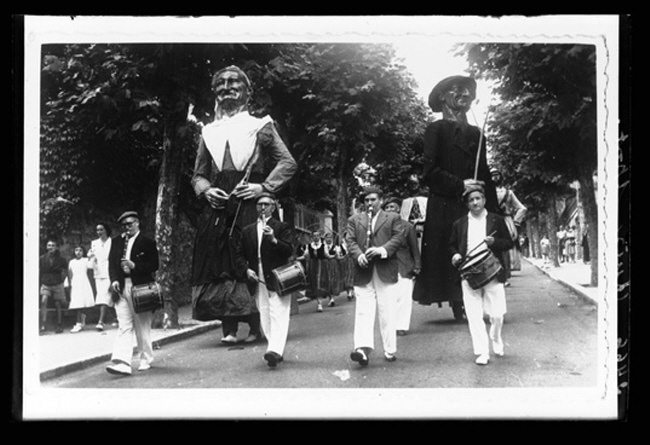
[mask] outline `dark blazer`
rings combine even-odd
[[[399,273],[401,277],[412,278],[414,269],[421,269],[421,257],[417,239],[416,227],[411,223],[402,219],[400,222],[404,227],[403,240],[397,252],[398,263],[399,267]]]
[[[355,265],[354,284],[360,286],[367,284],[371,279],[374,267],[377,271],[380,279],[386,283],[396,283],[398,279],[398,271],[399,267],[396,253],[401,243],[404,229],[399,215],[395,213],[388,213],[380,210],[378,214],[374,229],[371,235],[371,247],[385,247],[388,257],[384,259],[374,259],[366,269],[358,265],[358,258],[365,250],[367,235],[367,229],[370,222],[367,214],[363,213],[354,215],[348,219],[346,234],[349,253],[354,260]]]
[[[273,244],[268,236],[262,237],[262,243],[260,247],[262,265],[264,276],[263,280],[269,289],[278,292],[278,287],[272,272],[276,268],[288,264],[289,260],[293,253],[293,247],[292,243],[293,235],[293,229],[291,225],[273,218],[267,220],[267,224],[273,229],[277,243]],[[242,228],[241,243],[241,248],[236,254],[239,258],[236,263],[241,264],[241,260],[243,259],[245,267],[258,273],[259,258],[258,253],[258,244],[257,221]]]
[[[497,276],[498,281],[503,283],[507,280],[506,271],[503,258],[503,252],[507,251],[512,248],[514,244],[511,238],[504,219],[499,215],[488,212],[486,219],[486,234],[490,234],[494,231],[494,243],[489,248],[501,263],[502,269]],[[457,253],[464,258],[467,253],[468,225],[468,216],[466,215],[453,223],[452,232],[449,242],[449,246],[450,258]]]
[[[131,277],[133,285],[145,284],[155,280],[154,272],[159,268],[159,258],[156,243],[153,239],[147,237],[140,232],[137,236],[132,247],[130,259],[136,265],[129,276],[122,271],[121,264],[121,259],[123,258],[126,239],[123,235],[117,236],[112,239],[111,248],[109,255],[109,275],[111,282],[118,281],[123,289],[125,277]]]

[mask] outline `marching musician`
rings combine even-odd
[[[251,293],[255,298],[260,315],[261,327],[268,342],[264,357],[269,367],[276,367],[278,363],[282,362],[289,329],[291,306],[291,295],[280,296],[277,282],[272,273],[274,269],[288,264],[293,252],[292,240],[293,230],[290,225],[272,217],[276,206],[275,196],[267,192],[263,192],[256,200],[256,205],[259,216],[257,221],[245,226],[242,231],[241,248],[237,255],[238,261],[243,261],[243,266],[252,289]]]
[[[503,217],[485,209],[486,198],[485,189],[480,185],[474,185],[467,188],[463,196],[465,202],[469,210],[468,214],[454,222],[449,243],[452,267],[459,268],[470,252],[474,256],[488,249],[492,252],[501,265],[501,269],[497,276],[478,289],[473,289],[469,284],[467,279],[461,278],[461,286],[464,305],[477,365],[486,365],[489,361],[489,344],[491,339],[493,351],[497,356],[504,356],[504,343],[501,334],[506,307],[505,289],[506,273],[501,254],[514,246]],[[488,314],[490,321],[489,338],[483,318],[484,312]],[[475,267],[480,274],[480,266]]]
[[[390,362],[396,361],[396,323],[397,299],[394,291],[398,278],[399,265],[396,253],[401,244],[404,230],[400,216],[396,213],[388,213],[382,210],[382,191],[375,187],[367,187],[363,193],[366,213],[355,214],[348,219],[346,232],[349,254],[355,260],[354,281],[354,292],[356,297],[354,327],[354,348],[350,355],[351,360],[365,366],[369,364],[369,354],[374,348],[374,330],[376,313],[379,319],[379,325],[385,359]]]
[[[136,355],[139,360],[139,371],[149,370],[154,359],[151,335],[152,312],[136,313],[134,309],[132,293],[132,287],[154,281],[154,274],[159,266],[159,260],[156,242],[140,232],[140,225],[138,213],[134,211],[127,211],[118,218],[118,223],[123,227],[124,231],[121,235],[113,238],[109,255],[109,273],[112,295],[119,324],[114,343],[111,363],[106,369],[110,374],[125,375],[131,375],[132,371],[133,343],[133,333],[137,340]]]

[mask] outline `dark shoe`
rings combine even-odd
[[[264,358],[266,360],[269,367],[276,367],[278,363],[282,362],[283,361],[283,357],[277,353],[272,351],[268,351],[270,352],[265,353]]]
[[[408,332],[407,330],[397,330],[397,332],[396,332],[398,336],[405,336],[409,333]]]
[[[357,362],[362,366],[366,366],[369,364],[369,360],[367,355],[363,349],[359,348],[355,350],[350,354],[350,356],[351,360]]]
[[[55,332],[56,333],[58,334],[63,332],[63,330],[62,325],[61,327],[60,325],[56,327]]]
[[[131,366],[128,365],[124,363],[115,363],[106,367],[106,371],[111,374],[118,375],[131,375],[132,373]]]
[[[396,355],[394,354],[388,353],[384,353],[384,358],[385,356],[386,361],[392,362],[396,361]]]

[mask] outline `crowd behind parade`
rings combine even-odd
[[[375,321],[378,317],[384,359],[390,362],[397,360],[396,336],[408,334],[413,301],[425,305],[447,301],[464,312],[477,364],[488,365],[491,350],[497,356],[504,356],[503,317],[507,311],[505,294],[512,271],[521,269],[519,234],[527,212],[512,190],[505,186],[501,173],[487,165],[484,139],[479,129],[467,123],[465,115],[477,93],[474,79],[458,75],[442,80],[432,91],[428,102],[434,112],[443,112],[443,118],[428,126],[425,136],[424,169],[421,177],[430,192],[426,198],[396,197],[375,187],[364,188],[342,234],[317,229],[296,244],[292,225],[278,219],[276,195],[296,173],[297,165],[269,117],[252,117],[246,107],[253,88],[245,72],[231,65],[214,74],[212,86],[216,96],[215,121],[202,127],[201,143],[197,151],[192,186],[203,207],[197,227],[191,276],[193,318],[201,321],[219,319],[222,323],[222,344],[267,342],[264,359],[272,369],[282,363],[290,327],[291,297],[283,293],[283,283],[277,271],[292,265],[290,272],[302,282],[301,298],[316,300],[317,312],[334,305],[341,294],[355,304],[351,360],[366,367],[374,350]],[[62,308],[67,304],[66,287],[71,291],[68,309],[77,311],[77,321],[70,333],[77,333],[86,327],[86,309],[97,304],[102,309],[94,329],[103,330],[106,315],[113,307],[119,324],[108,373],[119,375],[131,375],[133,336],[137,341],[138,371],[150,370],[154,359],[150,333],[152,310],[139,311],[135,289],[154,280],[159,261],[156,243],[139,231],[140,215],[129,209],[117,219],[125,232],[112,238],[109,225],[100,222],[96,227],[98,236],[86,254],[83,246],[75,247],[75,259],[64,261],[54,240],[47,241],[47,253],[40,258],[41,332],[47,329],[47,308],[52,300],[56,310],[56,332],[62,332]],[[568,230],[562,249],[567,261],[575,261],[575,239]],[[242,340],[237,337],[239,323],[249,324],[249,335]]]

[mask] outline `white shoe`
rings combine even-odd
[[[323,310],[322,304],[320,303],[318,303],[317,310],[317,312],[322,312]]]
[[[229,335],[221,339],[221,342],[225,344],[232,344],[237,343],[237,338],[234,336],[230,334]]]
[[[499,342],[493,341],[492,345],[493,347],[494,354],[500,357],[503,357],[504,355],[504,346],[503,342]]]
[[[72,333],[76,333],[81,331],[83,328],[83,327],[80,323],[76,323],[73,327],[70,332]]]
[[[118,364],[114,364],[107,366],[106,371],[112,374],[121,375],[131,375],[132,371],[130,366],[124,363],[116,363]]]
[[[144,362],[141,362],[138,368],[138,371],[145,371],[151,369],[151,365],[147,362],[143,361]]]
[[[476,364],[481,365],[487,365],[489,361],[489,354],[482,354],[478,356],[475,362]]]

